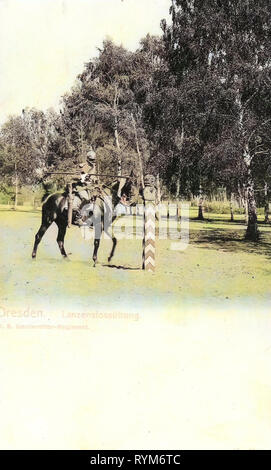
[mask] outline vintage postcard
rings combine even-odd
[[[270,403],[271,389],[270,358],[271,243],[270,208],[271,168],[271,15],[269,1],[167,0],[0,0],[0,354],[0,449],[73,449],[77,450],[190,449],[270,449],[271,424]]]

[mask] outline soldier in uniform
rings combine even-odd
[[[82,215],[81,213],[81,209],[85,208],[87,203],[89,211],[93,210],[93,205],[99,189],[97,186],[98,182],[96,174],[96,154],[91,146],[88,152],[87,152],[85,160],[80,162],[78,165],[79,166],[80,176],[76,178],[72,184],[73,190],[74,196],[75,194],[73,207],[77,210],[77,214],[76,219],[79,223]]]
[[[89,200],[89,195],[88,191],[95,185],[97,184],[97,177],[95,176],[96,172],[96,154],[91,146],[87,153],[85,161],[80,163],[79,164],[80,177],[76,179],[73,183],[73,187],[74,191],[78,194],[81,200]]]

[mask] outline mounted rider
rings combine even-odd
[[[80,176],[73,177],[72,183],[73,203],[72,202],[73,210],[77,211],[76,218],[78,222],[82,218],[81,209],[87,205],[93,208],[93,205],[100,191],[100,188],[98,184],[96,165],[96,154],[91,145],[88,151],[85,156],[81,157],[79,162],[76,168],[77,172],[80,172]]]
[[[80,175],[73,179],[72,187],[73,191],[73,208],[76,212],[76,224],[80,225],[86,217],[87,212],[89,215],[93,214],[95,202],[97,198],[101,199],[102,198],[105,203],[107,200],[107,206],[111,207],[113,202],[113,204],[119,204],[115,208],[115,215],[122,215],[130,213],[130,203],[128,200],[128,196],[123,189],[127,181],[127,177],[120,177],[118,181],[117,198],[116,202],[111,201],[111,190],[107,185],[99,183],[97,176],[96,153],[91,146],[86,154],[86,156],[76,165],[80,172]]]
[[[96,167],[96,154],[91,146],[87,153],[85,158],[78,163],[78,168],[80,172],[80,176],[76,178],[73,182],[73,187],[74,191],[78,194],[81,200],[90,200],[90,195],[88,191],[98,184],[98,180],[96,174],[97,174]]]

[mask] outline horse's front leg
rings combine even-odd
[[[93,258],[92,256],[93,261],[93,265],[94,267],[96,266],[97,258],[98,251],[100,243],[100,238],[96,238],[94,239],[94,243]]]
[[[45,233],[49,227],[52,223],[52,220],[48,217],[46,218],[43,213],[42,218],[42,223],[39,230],[36,235],[33,249],[32,254],[32,258],[35,259],[36,257],[37,249],[40,242]]]
[[[112,248],[110,254],[108,258],[108,262],[110,262],[114,255],[116,246],[117,244],[117,239],[114,237],[112,237]]]
[[[102,226],[101,221],[94,220],[94,225],[93,223],[94,229],[94,247],[92,259],[93,259],[93,265],[95,268],[97,261],[98,250],[99,248],[102,230]]]
[[[55,221],[58,227],[58,232],[57,241],[61,254],[64,258],[67,258],[67,254],[64,247],[64,240],[66,232],[67,225],[67,221],[65,220],[60,219]]]
[[[117,241],[116,237],[111,235],[108,230],[104,229],[105,232],[112,241],[112,248],[110,254],[108,258],[108,262],[110,262],[114,255],[115,250],[117,243]]]
[[[115,236],[114,235],[112,236],[110,232],[109,234],[110,226],[112,227],[113,222],[116,220],[117,217],[114,215],[112,218],[112,220],[106,224],[105,223],[104,230],[104,231],[112,241],[112,248],[110,254],[108,258],[108,262],[110,262],[114,255],[116,246],[117,244],[117,240]]]

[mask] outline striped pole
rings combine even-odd
[[[155,180],[152,175],[147,175],[145,178],[145,187],[143,191],[144,204],[144,208],[143,247],[143,258],[142,269],[143,269],[149,272],[155,272],[155,192],[155,188],[154,184]]]

